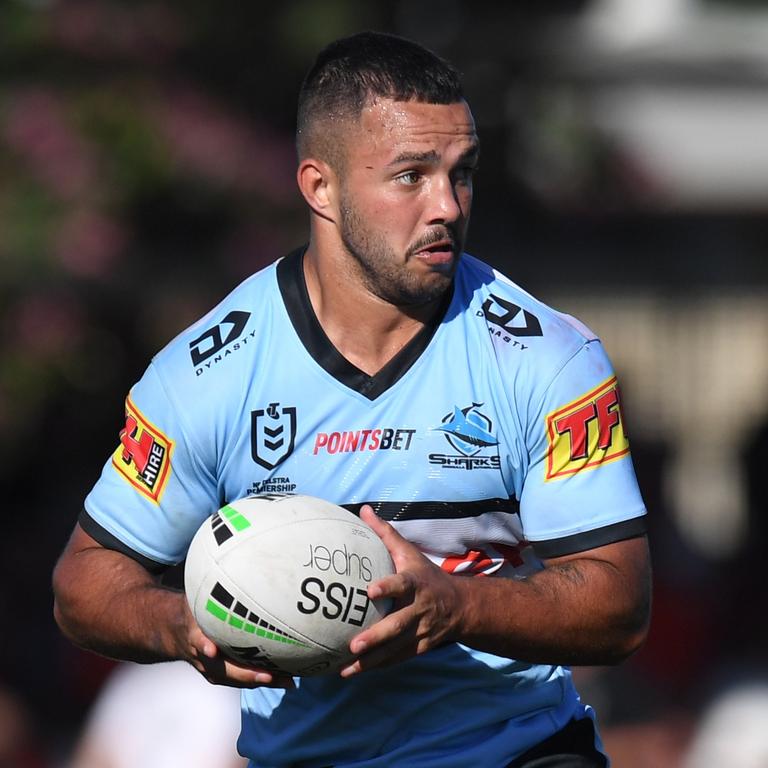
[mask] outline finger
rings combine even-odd
[[[372,668],[377,667],[389,666],[412,657],[419,652],[421,645],[414,632],[408,632],[397,635],[385,644],[374,647],[369,651],[362,653],[348,665],[340,670],[341,677],[350,677]],[[361,651],[367,646],[363,645]]]
[[[382,647],[396,643],[401,644],[408,641],[409,637],[414,637],[416,622],[414,610],[409,605],[395,610],[368,628],[359,633],[352,638],[349,645],[351,653],[358,655],[368,652],[375,648]]]
[[[250,688],[260,686],[287,688],[295,687],[293,679],[290,675],[282,674],[268,670],[242,664],[225,655],[221,649],[201,632],[197,632],[193,664],[211,683],[227,685],[235,687],[246,687]]]
[[[367,504],[362,506],[360,513],[360,518],[374,530],[382,539],[384,535],[391,533],[402,539],[392,526],[377,515],[371,506]]]
[[[252,687],[295,688],[294,679],[291,676],[260,668],[245,666],[227,659],[224,664],[224,671],[228,680],[233,680],[243,684],[244,687]]]
[[[404,572],[400,573],[396,572],[390,575],[385,576],[372,582],[368,586],[367,591],[368,597],[372,600],[391,600],[397,604],[406,604],[412,601],[414,594],[414,588],[413,581],[409,574]]]
[[[238,688],[273,687],[274,688],[295,688],[295,683],[291,676],[274,672],[260,668],[244,666],[220,654],[217,658],[212,659],[206,658],[198,660],[198,668],[211,683],[225,685]]]
[[[208,658],[215,659],[219,652],[218,646],[215,643],[205,636],[204,635],[202,641],[200,644],[199,648],[202,654]]]
[[[199,655],[201,654],[208,658],[215,658],[219,653],[219,649],[215,642],[208,637],[197,624],[190,612],[190,619],[192,623],[192,627],[189,633],[189,641],[195,653]]]
[[[420,553],[417,547],[411,542],[398,533],[394,526],[379,517],[369,505],[364,505],[361,509],[360,518],[367,524],[368,524],[384,543],[396,563],[398,558],[403,558],[415,555]]]

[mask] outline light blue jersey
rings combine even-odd
[[[644,533],[644,508],[632,466],[615,375],[598,339],[575,320],[551,310],[479,260],[464,254],[452,290],[437,318],[374,377],[348,363],[329,342],[313,313],[303,277],[301,250],[247,279],[209,314],[160,351],[126,400],[126,424],[118,447],[86,501],[80,524],[97,540],[157,569],[181,561],[199,524],[227,502],[252,494],[299,493],[322,497],[356,511],[367,502],[438,565],[452,573],[479,577],[522,578],[543,567],[540,560],[596,547]],[[298,679],[296,690],[253,689],[243,692],[243,727],[238,747],[257,766],[458,768],[469,765],[501,766],[575,719],[591,714],[577,697],[567,668],[523,663],[453,643],[387,669],[369,671],[346,681],[334,676]]]

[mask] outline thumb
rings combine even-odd
[[[393,558],[398,554],[404,555],[405,551],[402,547],[414,548],[413,544],[402,536],[390,523],[382,519],[376,514],[371,506],[366,504],[360,509],[360,518],[364,522],[376,533],[386,546]]]
[[[399,538],[399,534],[395,530],[390,524],[379,517],[374,511],[372,505],[366,504],[361,507],[360,514],[360,519],[373,529],[376,534],[382,539],[391,534]]]

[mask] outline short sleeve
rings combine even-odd
[[[153,363],[126,398],[124,426],[120,433],[119,444],[105,465],[99,479],[85,500],[85,509],[80,518],[82,527],[103,545],[129,554],[149,568],[173,565],[183,560],[190,541],[200,524],[219,507],[214,475],[196,453],[188,438],[180,410],[171,399]]]
[[[599,341],[595,340],[586,343],[562,366],[528,416],[527,443],[529,462],[520,499],[520,511],[524,534],[540,557],[554,557],[585,550],[642,534],[645,530],[645,509],[633,467],[621,404],[620,390],[613,369]]]

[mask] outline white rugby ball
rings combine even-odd
[[[227,655],[240,662],[278,672],[304,676],[335,672],[352,658],[348,648],[351,638],[383,617],[390,609],[390,601],[369,600],[366,589],[371,582],[395,572],[392,560],[382,540],[354,514],[328,501],[304,495],[246,497],[228,504],[204,522],[194,536],[187,554],[184,577],[186,596],[194,616],[204,633]]]

